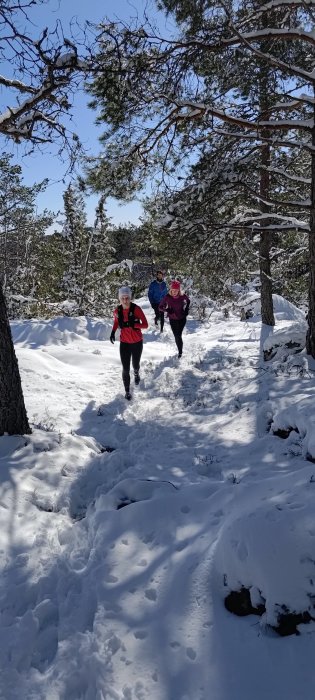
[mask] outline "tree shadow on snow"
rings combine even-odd
[[[33,570],[26,546],[12,543],[0,576],[0,594],[5,633],[0,635],[0,655],[3,671],[0,689],[6,700],[33,695],[42,700],[55,681],[59,700],[73,700],[117,693],[120,680],[114,674],[116,653],[122,669],[132,664],[128,650],[137,664],[149,670],[161,697],[174,699],[186,693],[191,698],[207,698],[209,674],[209,655],[223,672],[229,655],[224,646],[231,630],[228,614],[219,600],[219,621],[210,611],[207,617],[201,601],[207,600],[213,542],[209,537],[210,525],[219,520],[218,498],[221,491],[228,495],[257,463],[257,436],[265,439],[269,467],[277,467],[277,452],[271,453],[271,437],[264,428],[269,396],[265,392],[264,372],[257,361],[248,375],[246,360],[231,348],[218,346],[181,366],[174,358],[167,358],[146,373],[144,388],[132,400],[146,407],[139,416],[120,394],[101,407],[90,401],[82,413],[77,437],[94,437],[95,447],[90,459],[71,482],[65,478],[65,491],[69,520],[57,510],[47,514],[47,529],[44,525],[38,537],[49,537],[51,521],[59,539],[50,561]],[[113,487],[125,478],[163,480],[168,466],[169,480],[176,488],[161,498],[163,502],[139,500],[117,510],[101,504]],[[233,670],[218,682],[220,700],[230,700],[238,667],[232,656],[242,648],[242,639],[236,636],[236,644],[230,643]],[[238,426],[240,419],[248,410],[256,417],[256,432],[240,440]],[[156,418],[154,401],[168,397],[171,404],[169,420]],[[206,643],[212,624],[229,626],[225,634],[219,635],[216,651]],[[187,486],[198,489],[208,507],[203,516],[201,501],[184,503]],[[12,524],[17,514],[13,475],[2,471],[3,484],[12,484]],[[231,380],[231,370],[243,382],[241,394],[236,396],[233,386],[227,396],[226,382]],[[194,617],[193,631],[189,629],[189,609],[199,598],[201,614]],[[170,370],[177,379],[175,395],[170,395],[164,370]],[[139,678],[137,693],[145,697],[145,682]],[[124,685],[125,695],[136,692],[131,679],[128,687]],[[39,542],[28,545],[30,549],[39,546]]]
[[[126,475],[132,466],[136,471],[142,424],[135,426],[128,424],[129,405],[117,396],[101,411],[90,403],[82,414],[79,438],[90,434],[99,444],[99,448],[69,488],[69,513],[72,525],[58,509],[46,513],[46,526],[42,526],[34,543],[11,544],[0,580],[0,597],[6,634],[0,634],[0,656],[4,670],[1,681],[2,696],[9,700],[32,695],[42,700],[55,688],[60,700],[75,700],[79,697],[91,697],[116,691],[120,679],[114,677],[112,666],[116,651],[123,657],[124,645],[132,650],[140,668],[142,658],[155,674],[155,659],[159,659],[158,682],[165,690],[165,697],[175,697],[178,684],[194,687],[204,663],[186,639],[186,632],[179,628],[176,619],[181,616],[182,598],[173,594],[198,566],[199,556],[188,551],[207,531],[207,524],[191,524],[193,534],[179,543],[174,526],[169,527],[164,513],[162,527],[159,513],[152,522],[151,503],[140,502],[119,510],[106,510],[98,516],[95,507],[97,497],[105,494]],[[132,570],[120,580],[112,569],[111,552],[130,537],[146,550],[147,561],[134,561],[138,551],[131,547],[129,564]],[[180,490],[174,488],[174,509],[178,511],[185,527],[187,519],[187,506],[183,507]],[[173,443],[178,437],[177,430],[164,425],[158,434],[163,443],[171,436]],[[46,553],[35,566],[28,553],[38,546],[38,552],[43,541]],[[158,591],[158,578],[165,571],[165,592]],[[184,651],[174,670],[171,655],[178,655],[178,650]],[[51,558],[47,561],[47,538],[52,544]],[[182,561],[174,567],[170,560],[180,554]],[[134,592],[143,589],[144,600],[136,599]],[[147,426],[149,435],[155,429],[152,419]],[[148,465],[148,475],[154,477],[154,465]],[[154,635],[149,634],[150,624],[154,625]],[[174,597],[172,612],[170,616],[170,599]],[[136,508],[140,518],[131,511],[132,506]],[[152,550],[156,545],[156,553],[152,559]],[[143,507],[147,513],[141,516]],[[191,674],[192,661],[195,669]]]

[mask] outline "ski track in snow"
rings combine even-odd
[[[184,356],[179,362],[169,328],[162,338],[151,330],[146,337],[141,368],[141,383],[129,404],[123,398],[118,347],[108,348],[109,343],[74,338],[72,344],[28,347],[26,339],[18,350],[29,416],[38,427],[30,438],[17,438],[2,458],[4,465],[0,515],[3,524],[0,546],[4,559],[0,588],[1,610],[0,656],[1,666],[0,697],[4,700],[80,700],[251,700],[280,699],[284,671],[287,675],[286,700],[311,700],[315,694],[311,655],[303,637],[303,667],[294,674],[287,661],[295,653],[296,639],[284,639],[271,680],[264,668],[271,668],[274,639],[257,634],[255,623],[230,617],[223,608],[217,572],[213,564],[217,542],[223,524],[253,488],[263,504],[278,479],[283,479],[283,490],[293,494],[296,471],[312,474],[312,466],[304,461],[296,435],[290,452],[286,444],[266,432],[273,409],[273,396],[281,394],[282,380],[271,373],[266,378],[259,365],[259,329],[232,319],[202,326],[190,321],[184,336]],[[243,541],[234,542],[239,561],[249,556]],[[299,684],[308,672],[309,691],[299,694]],[[254,683],[254,672],[264,674],[260,685]],[[19,474],[19,464],[27,460],[28,470]],[[300,507],[292,495],[291,508]],[[288,387],[283,381],[283,401]]]

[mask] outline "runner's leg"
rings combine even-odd
[[[126,393],[130,391],[130,364],[132,351],[131,349],[133,344],[129,343],[120,342],[120,353],[121,361],[123,369],[122,373],[122,377]]]
[[[140,365],[140,361],[142,353],[143,347],[143,342],[142,340],[136,343],[132,343],[131,346],[132,363],[134,371],[135,377],[135,379],[139,378]],[[140,382],[135,382],[138,383]]]

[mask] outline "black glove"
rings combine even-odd
[[[174,311],[172,307],[168,306],[167,308],[167,312],[169,313],[173,313]]]
[[[112,331],[110,337],[110,341],[113,345],[115,341],[115,333],[116,332]]]

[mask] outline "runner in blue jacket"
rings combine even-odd
[[[152,281],[149,287],[148,293],[148,297],[151,305],[154,310],[155,314],[155,326],[160,322],[160,329],[163,333],[164,321],[164,313],[159,310],[159,305],[160,303],[167,293],[167,286],[163,278],[165,273],[159,268],[156,272],[156,279]]]

